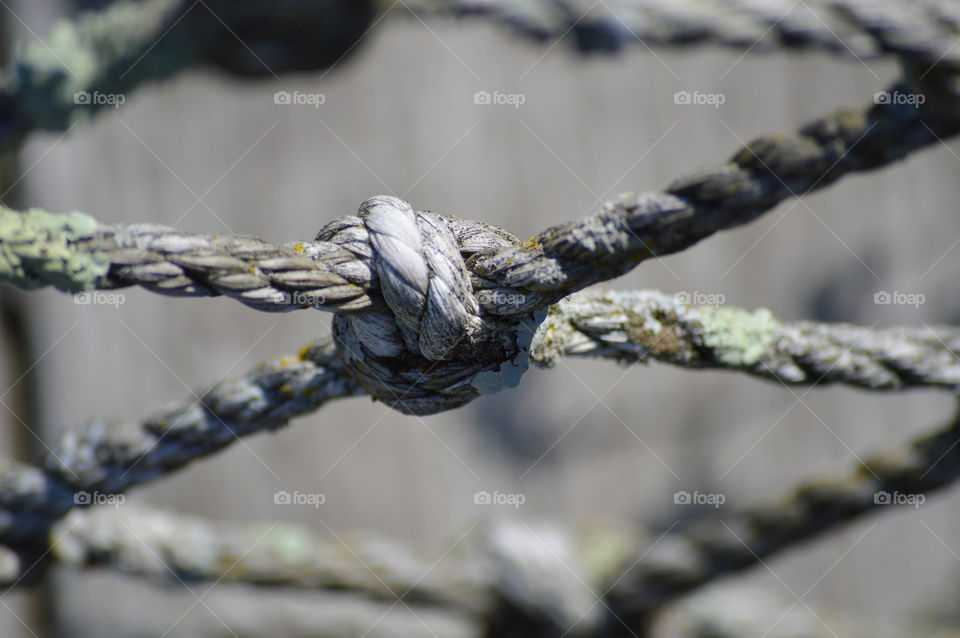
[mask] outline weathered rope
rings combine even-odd
[[[453,570],[442,564],[432,567],[430,562],[384,535],[370,533],[338,534],[336,539],[321,538],[309,528],[285,522],[265,523],[214,522],[203,518],[148,508],[124,501],[121,505],[74,512],[51,531],[53,558],[60,563],[79,568],[106,567],[161,583],[202,582],[246,583],[266,587],[289,587],[354,593],[375,600],[394,602],[399,598],[410,604],[446,606],[462,612],[477,613],[490,603],[482,571],[460,563]]]
[[[695,0],[606,0],[601,3],[583,0],[404,0],[404,4],[422,18],[439,15],[487,19],[537,43],[567,37],[581,53],[620,51],[626,45],[641,43],[646,46],[685,46],[702,43],[760,52],[784,49],[816,49],[847,57],[869,58],[892,53],[930,65],[956,65],[960,60],[960,51],[955,50],[960,14],[953,3],[934,0],[903,2],[896,0],[808,0],[799,3],[788,0],[706,2]]]
[[[349,592],[392,603],[399,596],[413,604],[434,605],[473,615],[494,625],[536,627],[532,635],[555,635],[577,625],[573,635],[618,635],[624,625],[636,632],[647,626],[650,612],[716,579],[750,567],[776,553],[795,546],[904,499],[917,501],[960,480],[960,427],[956,421],[946,430],[865,461],[846,477],[802,484],[781,498],[762,505],[677,526],[664,538],[647,532],[630,538],[604,533],[577,540],[554,529],[540,530],[505,520],[477,530],[461,550],[446,558],[441,567],[428,569],[429,561],[402,547],[377,537],[342,535],[336,543],[314,537],[309,531],[284,523],[273,526],[210,523],[202,519],[146,510],[128,503],[72,515],[45,537],[56,561],[77,567],[108,566],[157,581],[222,581]],[[583,547],[589,545],[602,560],[586,558]],[[3,575],[8,584],[23,574],[15,572]],[[596,605],[594,595],[602,595],[606,606]]]
[[[939,0],[809,0],[799,3],[782,0],[707,2],[692,0],[609,0],[598,5],[585,0],[409,0],[399,3],[382,0],[289,0],[281,5],[265,5],[258,0],[120,0],[97,12],[83,12],[75,21],[58,24],[50,38],[26,45],[0,89],[0,149],[15,148],[31,130],[65,130],[101,110],[116,107],[142,84],[169,78],[189,69],[207,65],[235,75],[256,77],[327,68],[351,54],[374,24],[378,11],[408,8],[420,16],[478,16],[508,26],[513,32],[538,41],[551,41],[567,35],[581,53],[618,51],[626,44],[641,42],[646,46],[686,46],[699,43],[720,44],[754,53],[778,48],[815,49],[861,58],[892,54],[914,66],[922,76],[934,68],[956,74],[960,53],[955,44],[960,18],[952,3]]]
[[[260,77],[298,71],[327,69],[357,48],[375,17],[374,3],[366,0],[295,0],[279,4],[250,0],[119,0],[98,12],[83,12],[72,22],[60,22],[44,41],[29,41],[7,74],[0,95],[0,149],[15,148],[31,130],[65,130],[96,112],[121,106],[141,84],[166,79],[196,67],[212,67],[234,75]]]
[[[549,228],[523,244],[508,232],[482,223],[433,214],[416,213],[424,237],[453,236],[470,274],[476,301],[486,315],[508,316],[545,308],[567,294],[629,271],[640,261],[681,251],[715,232],[749,223],[787,198],[824,187],[848,173],[879,168],[960,131],[960,118],[953,99],[930,100],[918,109],[900,104],[875,104],[858,111],[844,110],[814,121],[793,136],[761,137],[736,153],[728,164],[701,170],[673,183],[665,192],[622,195],[582,221]],[[56,276],[47,274],[33,230],[0,236],[5,258],[0,277],[24,288],[54,284],[70,290],[138,285],[169,295],[228,295],[258,310],[287,310],[311,307],[341,312],[368,309],[399,280],[380,278],[372,241],[379,241],[358,217],[347,217],[329,223],[314,242],[275,245],[244,237],[222,238],[192,234],[156,225],[111,226],[86,222],[84,235],[53,235],[74,256],[91,255],[110,263],[105,272],[86,268],[70,280],[55,263]],[[394,199],[382,199],[394,207],[392,218],[401,219],[409,205]],[[32,212],[21,217],[23,226],[47,225]],[[2,230],[17,226],[5,209]],[[909,90],[898,83],[891,92]],[[456,302],[474,308],[465,297]],[[394,259],[411,259],[408,251]],[[431,241],[424,243],[424,250],[433,250]]]
[[[917,439],[907,447],[866,459],[846,477],[814,481],[798,487],[779,501],[726,516],[704,519],[680,526],[651,548],[649,543],[640,543],[635,556],[627,559],[620,569],[611,569],[608,598],[612,612],[632,626],[640,626],[654,609],[720,576],[744,569],[777,552],[825,533],[843,524],[884,507],[895,507],[897,502],[920,502],[919,498],[948,486],[960,479],[960,419],[956,418],[946,430]],[[621,569],[633,565],[625,575]]]
[[[337,219],[322,229],[314,242],[276,246],[253,238],[194,235],[156,225],[105,226],[77,212],[63,218],[35,210],[22,214],[0,209],[0,278],[26,288],[50,284],[73,290],[139,285],[164,294],[187,296],[226,294],[254,308],[278,311],[310,307],[335,311],[334,330],[347,369],[366,391],[404,413],[430,414],[460,406],[483,394],[516,385],[527,364],[529,339],[545,308],[571,292],[627,272],[644,259],[680,251],[719,230],[747,224],[784,199],[819,188],[849,172],[875,168],[960,131],[960,114],[952,97],[934,94],[920,109],[896,103],[877,104],[858,112],[845,111],[817,120],[792,137],[764,137],[738,152],[729,164],[699,172],[674,183],[666,192],[622,196],[583,221],[550,228],[523,244],[507,232],[482,223],[413,210],[407,202],[386,195],[365,201],[357,216]]]
[[[333,532],[335,538],[323,537],[308,528],[285,522],[259,523],[218,522],[126,504],[72,513],[51,532],[51,555],[56,562],[77,568],[108,567],[160,583],[203,582],[236,583],[348,593],[373,600],[439,608],[464,615],[474,624],[487,623],[505,613],[523,613],[553,627],[553,636],[580,625],[570,636],[591,635],[588,630],[597,625],[601,615],[589,587],[591,566],[584,564],[577,552],[577,539],[553,525],[504,520],[470,526],[439,562],[380,533]],[[8,583],[19,574],[8,574]]]
[[[957,392],[960,388],[960,328],[937,326],[866,327],[840,323],[780,322],[765,308],[752,311],[726,306],[691,306],[675,297],[654,291],[586,291],[571,296],[552,306],[531,345],[531,362],[550,367],[561,355],[601,357],[628,363],[654,360],[689,368],[719,368],[739,371],[788,384],[822,385],[840,383],[872,390],[886,391],[933,386]]]
[[[197,459],[213,454],[242,437],[260,431],[279,428],[296,416],[312,412],[331,399],[359,394],[362,390],[345,371],[337,350],[330,341],[320,341],[305,347],[297,356],[258,366],[245,376],[218,384],[192,403],[162,413],[145,422],[139,435],[133,438],[113,438],[101,427],[94,427],[82,434],[67,434],[42,468],[24,467],[6,458],[0,460],[0,542],[29,550],[41,539],[53,523],[74,508],[86,504],[75,499],[78,492],[116,494],[174,471]]]
[[[934,327],[927,331],[909,328],[868,329],[842,324],[778,323],[764,310],[752,312],[734,308],[685,307],[659,292],[631,292],[579,293],[555,306],[539,326],[524,326],[531,362],[548,367],[560,356],[603,356],[628,361],[655,359],[695,369],[720,367],[793,383],[816,384],[834,382],[875,389],[897,389],[925,385],[954,389],[960,330]],[[312,412],[331,399],[359,395],[363,392],[332,341],[322,340],[307,345],[298,355],[258,366],[245,376],[218,384],[195,401],[161,413],[144,423],[138,438],[115,438],[96,426],[84,435],[68,434],[40,469],[0,459],[0,542],[15,546],[38,538],[51,524],[79,505],[74,496],[80,492],[116,494],[169,473],[225,447],[244,436],[281,427],[294,417]]]

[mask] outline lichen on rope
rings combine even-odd
[[[654,291],[583,291],[554,304],[534,339],[530,357],[536,365],[551,366],[560,356],[601,357],[626,363],[658,361],[688,368],[737,370],[784,384],[806,385],[840,383],[869,390],[893,391],[919,387],[935,387],[957,392],[960,388],[960,328],[940,326],[873,327],[808,321],[780,322],[767,309],[747,310],[730,306],[689,306],[681,298]]]

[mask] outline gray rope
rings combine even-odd
[[[582,221],[549,228],[522,245],[511,233],[477,222],[420,212],[415,215],[419,231],[404,236],[413,241],[419,235],[422,251],[446,250],[442,271],[451,277],[462,270],[449,243],[451,233],[469,272],[476,302],[485,315],[512,316],[546,308],[567,294],[627,272],[642,260],[679,252],[718,231],[749,223],[787,198],[821,188],[848,173],[879,168],[960,131],[960,119],[953,98],[930,99],[918,109],[897,104],[876,104],[859,111],[839,111],[804,126],[797,135],[760,138],[736,153],[730,163],[701,170],[674,183],[665,192],[622,195]],[[404,277],[381,277],[377,246],[384,245],[364,218],[339,218],[320,231],[316,242],[276,245],[245,237],[222,238],[192,234],[156,225],[100,226],[82,238],[64,237],[72,255],[96,255],[109,261],[108,273],[93,281],[81,276],[66,284],[27,264],[0,265],[0,277],[20,286],[56,285],[73,290],[139,285],[171,296],[228,295],[254,308],[277,311],[311,307],[344,313],[373,307],[382,296],[394,301],[414,293],[415,287],[395,288]],[[479,316],[460,279],[444,288],[445,307],[462,306],[455,314]],[[391,223],[409,217],[409,205],[394,198],[375,198],[361,206],[363,216],[374,202],[391,202]],[[36,248],[6,234],[0,238],[11,262],[22,251]],[[410,250],[392,255],[394,261],[427,259],[411,243]],[[431,306],[436,310],[439,291],[434,291]],[[28,227],[34,222],[25,215],[22,223]],[[416,274],[389,268],[388,273]],[[907,91],[902,84],[890,91]],[[426,262],[415,267],[422,273]]]
[[[614,614],[631,626],[641,626],[659,606],[721,576],[745,569],[778,552],[821,535],[863,515],[890,505],[892,496],[925,497],[960,480],[960,420],[955,420],[947,430],[920,438],[905,448],[867,459],[846,476],[836,479],[814,481],[800,486],[780,500],[726,517],[703,519],[677,528],[657,544],[638,542],[636,554],[611,571],[608,599]],[[625,575],[621,569],[631,566]]]
[[[330,341],[319,341],[304,348],[297,356],[258,366],[244,377],[218,384],[191,404],[164,412],[145,422],[138,436],[127,439],[110,437],[102,427],[94,427],[81,434],[69,433],[40,468],[24,467],[8,459],[0,459],[0,542],[18,548],[32,549],[54,522],[76,507],[89,505],[76,497],[81,493],[117,494],[174,471],[197,459],[215,453],[241,437],[260,431],[277,429],[296,416],[312,412],[331,399],[359,394],[361,389],[345,372],[337,350]]]
[[[866,327],[840,323],[780,322],[765,308],[750,312],[736,307],[688,306],[683,300],[654,291],[619,292],[613,291],[585,291],[571,296],[552,307],[531,345],[531,362],[550,368],[561,355],[601,357],[628,363],[655,360],[688,368],[719,368],[739,371],[788,384],[818,385],[840,383],[877,391],[903,390],[915,387],[940,387],[956,392],[960,389],[960,329],[949,327]]]
[[[870,458],[844,477],[801,484],[781,498],[750,509],[682,524],[661,539],[648,532],[630,538],[601,532],[577,540],[559,530],[502,521],[482,528],[438,569],[428,569],[430,562],[398,545],[376,537],[343,535],[334,543],[316,538],[308,531],[284,522],[275,526],[210,523],[202,519],[146,510],[127,503],[72,515],[45,537],[56,561],[77,567],[105,566],[158,581],[220,581],[349,592],[392,603],[398,598],[417,604],[441,606],[483,620],[495,636],[497,627],[530,627],[529,635],[552,635],[575,628],[571,635],[619,636],[624,626],[638,632],[647,626],[652,611],[716,579],[750,567],[776,553],[812,539],[889,505],[889,494],[925,498],[960,479],[960,424],[956,421],[944,431],[920,438],[903,448]],[[19,569],[42,573],[47,566],[21,562]],[[8,585],[24,574],[13,570],[2,574]],[[593,591],[602,595],[605,605],[596,605]],[[582,547],[592,547],[589,560]]]
[[[60,23],[56,36],[40,41],[29,40],[7,74],[0,95],[0,149],[16,148],[33,129],[62,131],[100,111],[117,107],[140,85],[169,78],[196,67],[210,67],[242,77],[260,77],[328,68],[355,50],[375,17],[374,2],[365,0],[290,0],[280,3],[267,3],[257,0],[119,0],[98,12],[83,12],[72,22]]]
[[[336,539],[321,538],[309,528],[285,522],[267,523],[214,522],[200,517],[162,511],[125,502],[114,507],[101,507],[72,513],[52,530],[52,551],[55,561],[76,568],[105,567],[165,584],[200,582],[248,583],[264,587],[288,587],[357,594],[370,599],[395,603],[398,598],[410,604],[445,606],[461,612],[476,613],[490,604],[483,572],[465,564],[431,566],[431,562],[384,536],[372,533],[338,534]]]
[[[819,188],[849,172],[875,168],[960,131],[960,118],[953,97],[934,93],[920,109],[893,103],[830,115],[803,128],[797,136],[762,138],[737,153],[730,164],[701,171],[672,185],[666,193],[622,196],[583,221],[550,228],[524,244],[508,233],[485,224],[413,210],[408,203],[384,195],[363,203],[358,216],[339,218],[322,229],[313,243],[274,245],[255,239],[194,235],[159,226],[107,227],[77,213],[69,221],[35,210],[22,215],[0,210],[0,277],[24,288],[50,284],[69,289],[110,288],[137,284],[164,294],[191,296],[225,294],[258,309],[285,310],[309,307],[337,311],[333,326],[348,371],[366,391],[404,413],[431,414],[463,405],[481,394],[515,386],[528,363],[528,341],[545,308],[571,292],[627,272],[644,259],[680,251],[719,230],[747,224],[785,198]]]
[[[784,48],[821,50],[847,57],[870,58],[892,53],[929,65],[955,65],[960,59],[960,51],[955,50],[960,13],[954,3],[940,0],[807,0],[799,4],[790,0],[766,0],[750,2],[689,0],[607,0],[599,4],[590,0],[405,0],[404,4],[422,18],[447,15],[492,21],[527,39],[552,42],[566,36],[580,53],[612,53],[637,42],[647,46],[686,46],[699,43],[719,45],[754,52],[765,52]]]
[[[750,312],[734,308],[689,308],[658,292],[580,293],[557,305],[537,329],[525,327],[530,359],[539,365],[551,366],[558,356],[601,356],[628,361],[655,359],[692,368],[722,367],[792,383],[840,382],[873,389],[899,389],[921,385],[955,388],[958,364],[955,356],[960,338],[958,329],[936,328],[926,332],[909,328],[868,329],[842,324],[778,323],[765,311]],[[213,454],[243,436],[281,427],[294,417],[314,411],[333,398],[360,395],[363,390],[342,358],[343,349],[324,339],[304,347],[298,355],[257,367],[245,376],[216,385],[194,402],[164,412],[146,421],[138,438],[113,438],[98,426],[81,435],[69,433],[41,468],[21,466],[8,459],[0,459],[0,543],[16,545],[36,540],[47,528],[73,508],[87,504],[76,500],[76,493],[120,493],[174,471],[192,461]]]
[[[58,37],[26,44],[0,89],[0,149],[16,148],[32,129],[62,131],[102,110],[112,108],[142,84],[170,78],[188,69],[207,66],[247,78],[328,68],[355,50],[373,24],[376,13],[399,5],[383,0],[288,0],[278,5],[254,0],[120,0],[97,12],[84,12],[73,22],[59,25]],[[952,2],[941,0],[809,0],[799,4],[784,0],[709,2],[702,0],[609,0],[591,8],[589,0],[408,0],[399,4],[422,16],[478,16],[503,24],[524,37],[546,42],[568,35],[581,53],[619,51],[623,45],[639,41],[648,46],[685,46],[702,41],[759,53],[776,48],[815,49],[861,58],[894,53],[924,75],[933,68],[954,72],[960,56],[956,43],[960,14]]]
[[[259,523],[215,522],[198,517],[159,511],[125,503],[71,514],[51,532],[53,560],[75,568],[105,567],[160,583],[203,582],[234,583],[346,593],[378,601],[440,608],[463,615],[478,626],[503,613],[503,601],[530,617],[545,618],[557,635],[578,624],[570,636],[589,635],[587,629],[597,626],[600,616],[587,583],[591,577],[576,552],[576,539],[555,526],[506,520],[471,526],[439,563],[375,532],[352,533],[334,532],[335,540],[319,536],[311,529],[285,522]]]

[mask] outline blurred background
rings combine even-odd
[[[896,63],[812,54],[751,54],[709,47],[678,51],[631,46],[616,56],[579,57],[564,43],[531,44],[478,21],[423,23],[399,10],[385,17],[352,55],[328,72],[244,82],[201,70],[145,87],[68,134],[33,134],[11,169],[8,206],[84,211],[106,222],[156,222],[195,232],[252,235],[276,242],[312,238],[320,227],[375,194],[396,194],[420,208],[499,224],[525,239],[547,226],[579,218],[621,191],[659,190],[694,168],[723,162],[752,137],[794,129],[837,107],[862,105],[896,78]],[[254,436],[126,499],[221,520],[288,520],[309,526],[322,536],[374,529],[437,559],[477,522],[506,517],[569,529],[667,527],[698,509],[673,503],[677,490],[722,493],[730,510],[775,498],[799,480],[844,473],[869,454],[889,449],[948,421],[954,402],[948,394],[920,391],[886,396],[841,388],[792,389],[734,374],[567,359],[551,370],[530,369],[517,389],[477,400],[463,409],[426,418],[404,416],[366,398],[338,401],[274,434]],[[954,293],[960,266],[960,144],[936,145],[891,168],[852,177],[800,201],[787,201],[747,228],[719,234],[682,254],[648,262],[606,287],[707,295],[732,306],[769,308],[778,318],[853,322],[868,325],[960,323],[960,298]],[[0,292],[5,320],[3,387],[9,387],[0,446],[4,454],[35,462],[62,433],[97,421],[122,430],[264,360],[292,352],[329,330],[330,314],[308,311],[279,315],[255,312],[227,299],[172,299],[129,288],[119,306],[75,304],[71,296],[49,290],[25,294],[5,287]],[[949,489],[916,508],[891,508],[710,588],[755,587],[782,601],[782,615],[820,635],[897,637],[919,631],[952,609],[960,579],[960,493]],[[42,586],[0,594],[0,636],[321,636],[324,614],[388,606],[325,594],[266,591],[236,586],[162,588],[113,573],[56,569]],[[54,0],[7,0],[2,11],[8,52],[50,33],[53,23],[81,5]],[[471,635],[457,621],[394,606],[376,626],[356,625],[356,636]],[[324,494],[320,508],[274,505],[279,489]],[[474,504],[478,490],[524,495],[522,507]],[[882,290],[924,295],[919,305],[877,305],[873,297]],[[679,91],[724,96],[720,104],[675,104]],[[275,103],[280,91],[320,97],[302,103]]]

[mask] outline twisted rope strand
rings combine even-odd
[[[194,68],[211,67],[239,77],[277,77],[280,73],[327,69],[358,48],[376,15],[372,0],[295,0],[280,4],[251,0],[118,0],[98,12],[82,11],[73,22],[60,22],[47,39],[28,42],[5,77],[0,95],[0,150],[14,149],[34,130],[63,131],[101,111],[121,107],[139,87],[150,82],[167,79]]]
[[[411,604],[445,606],[461,612],[477,613],[489,604],[482,572],[462,563],[451,570],[444,565],[433,566],[386,536],[371,534],[339,534],[336,541],[320,538],[308,528],[289,523],[262,524],[213,522],[199,517],[151,509],[126,502],[114,508],[96,508],[71,514],[52,533],[56,540],[51,549],[57,562],[79,568],[106,567],[161,583],[198,582],[246,583],[266,587],[288,587],[353,593],[376,600],[394,603],[399,599]]]
[[[685,47],[696,44],[711,44],[756,52],[784,49],[822,50],[840,56],[864,59],[891,53],[929,65],[955,65],[960,59],[960,52],[950,49],[956,41],[960,15],[953,4],[934,1],[816,0],[797,3],[790,0],[764,0],[760,2],[704,2],[696,0],[608,0],[599,4],[585,0],[407,0],[403,3],[420,17],[447,16],[482,19],[506,28],[521,37],[538,42],[568,38],[580,53],[617,53],[630,44],[641,43],[646,47],[667,46]]]
[[[261,431],[278,429],[294,417],[312,412],[331,399],[360,394],[360,387],[345,372],[337,350],[331,341],[318,341],[302,349],[298,356],[260,365],[245,376],[218,384],[192,403],[162,413],[146,421],[136,439],[112,437],[101,427],[95,427],[82,434],[68,433],[42,468],[24,467],[5,459],[0,465],[0,542],[13,546],[30,545],[43,536],[54,522],[76,507],[88,505],[76,497],[80,492],[117,494],[177,470],[197,459],[213,454],[242,437]]]
[[[893,391],[919,387],[937,387],[956,392],[960,389],[960,329],[949,327],[868,327],[833,323],[777,321],[766,308],[750,312],[736,307],[687,305],[684,294],[670,296],[654,291],[585,291],[568,297],[552,307],[531,346],[531,362],[550,368],[559,356],[602,357],[628,363],[655,360],[692,369],[706,368],[735,370],[787,384],[822,384],[841,383],[870,390]]]
[[[208,66],[245,78],[327,68],[353,52],[374,24],[377,12],[396,6],[381,0],[289,0],[278,7],[255,0],[208,0],[199,6],[191,0],[120,0],[97,12],[83,12],[75,21],[58,25],[55,37],[27,44],[5,79],[0,95],[0,149],[16,148],[32,130],[62,131],[102,110],[122,105],[132,91],[149,82],[166,79],[192,68]],[[695,0],[609,0],[598,7],[586,0],[408,0],[402,4],[420,16],[475,16],[503,24],[520,36],[542,42],[569,36],[580,53],[620,51],[624,45],[640,41],[647,47],[711,43],[756,53],[781,48],[822,50],[849,57],[866,58],[892,53],[916,67],[920,76],[935,68],[956,71],[960,52],[955,46],[960,17],[953,4],[935,0],[809,0],[799,4],[785,0],[754,2],[703,2]]]
[[[960,419],[956,418],[948,429],[918,439],[905,448],[869,458],[843,478],[820,480],[800,485],[779,501],[725,516],[700,520],[677,529],[650,549],[649,554],[642,550],[650,546],[640,543],[636,555],[623,562],[623,566],[633,566],[625,573],[615,570],[607,598],[614,614],[631,626],[641,626],[650,613],[663,604],[723,575],[743,570],[778,552],[821,535],[866,514],[891,505],[891,495],[924,496],[948,486],[960,479]]]

